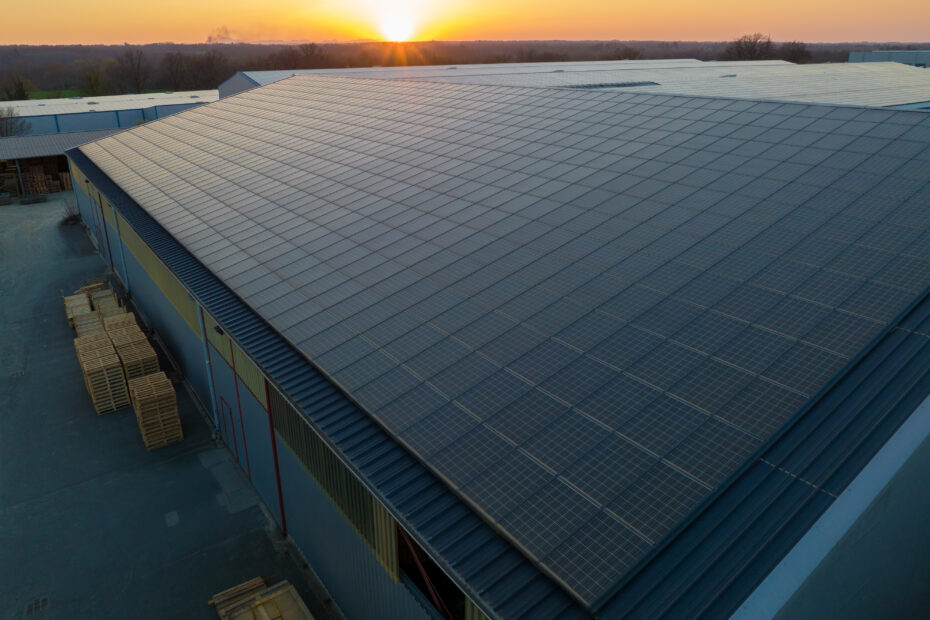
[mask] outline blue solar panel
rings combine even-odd
[[[210,268],[486,518],[586,604],[593,604],[681,519],[814,396],[929,284],[930,148],[907,134],[928,116],[819,106],[760,106],[755,102],[598,92],[304,77],[285,81],[113,136],[82,150]]]

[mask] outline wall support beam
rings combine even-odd
[[[210,385],[210,394],[211,406],[214,424],[214,438],[220,429],[218,418],[211,356],[209,350],[209,344],[206,336],[203,309],[199,302],[197,304],[201,339],[204,355],[204,360],[208,373],[208,378]]]

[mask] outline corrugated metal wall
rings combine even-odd
[[[143,122],[165,117],[203,104],[204,102],[162,105],[121,110],[95,111],[41,115],[22,117],[30,124],[25,135],[36,135],[105,129],[129,128]]]
[[[85,224],[100,231],[101,253],[114,262],[115,272],[127,287],[146,321],[156,330],[205,405],[216,399],[219,428],[225,443],[247,474],[279,524],[286,518],[289,533],[349,618],[426,618],[431,617],[401,580],[397,559],[395,524],[392,517],[276,390],[268,390],[263,373],[237,343],[231,340],[208,312],[203,311],[205,347],[201,335],[199,306],[186,289],[128,223],[105,199],[96,204],[83,190],[96,197],[96,189],[84,184],[85,175],[72,163],[76,194]],[[279,497],[273,443],[277,443],[281,493]],[[205,351],[209,352],[211,366],[206,366]]]
[[[348,618],[361,618],[427,620],[431,618],[405,585],[396,583],[374,558],[368,546],[334,506],[294,454],[288,448],[279,452],[282,485],[285,490],[285,510],[288,516],[289,533],[307,559]]]

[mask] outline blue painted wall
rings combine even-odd
[[[233,370],[215,348],[210,344],[210,352],[213,369],[213,383],[218,404],[218,418],[224,412],[220,428],[222,440],[237,459],[279,524],[281,519],[274,466],[271,431],[268,413],[243,382],[234,376]],[[236,385],[238,385],[238,399],[237,403]]]
[[[289,534],[348,618],[419,619],[431,619],[405,585],[395,583],[373,555],[366,544],[332,504],[295,456],[279,437],[278,450],[282,485]]]
[[[80,112],[64,114],[55,114],[41,115],[22,117],[30,124],[25,135],[33,135],[62,133],[102,129],[125,128],[133,127],[139,123],[165,117],[201,105],[206,102],[200,101],[190,103],[152,106],[114,111]]]

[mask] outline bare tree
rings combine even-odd
[[[230,75],[231,72],[229,60],[221,53],[215,49],[211,49],[205,53],[195,57],[193,64],[197,81],[203,87],[211,89],[215,88]]]
[[[643,54],[639,49],[625,45],[623,45],[613,49],[601,58],[605,60],[639,60],[643,58]]]
[[[0,137],[8,137],[24,135],[30,129],[30,124],[19,116],[14,109],[10,107],[0,108]]]
[[[180,52],[170,52],[163,57],[161,64],[161,68],[162,80],[169,90],[178,91],[186,89],[191,81],[191,65],[190,58],[186,55]]]
[[[770,59],[774,57],[774,47],[770,37],[759,33],[745,35],[731,42],[725,49],[723,55],[723,59],[728,60],[750,61]]]
[[[138,48],[128,49],[116,59],[114,74],[119,90],[126,93],[143,93],[150,76],[150,67],[142,50]]]
[[[782,60],[798,64],[802,64],[808,62],[811,58],[811,54],[805,43],[798,41],[784,42],[779,46],[778,55]]]
[[[4,81],[2,88],[4,98],[11,101],[24,100],[28,99],[28,90],[30,85],[26,79],[20,74],[11,72]]]

